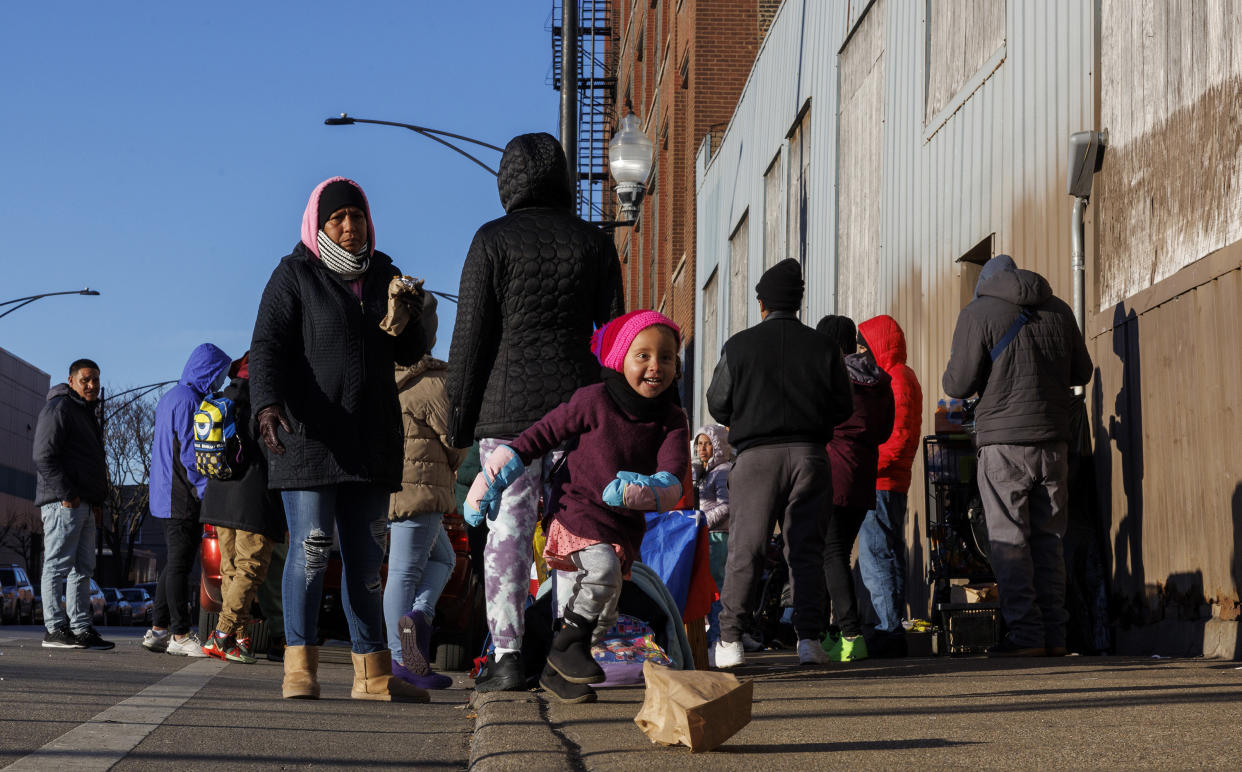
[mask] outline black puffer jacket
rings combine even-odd
[[[387,310],[387,289],[390,279],[399,273],[388,256],[376,251],[362,280],[362,299],[301,242],[277,265],[262,296],[250,349],[251,396],[255,414],[271,404],[282,404],[294,433],[277,432],[286,454],[270,456],[269,485],[276,489],[299,489],[351,481],[373,482],[392,492],[400,489],[402,469],[402,422],[393,372],[393,364],[414,365],[425,352],[425,334],[417,319],[395,338],[378,327]]]
[[[449,358],[448,390],[452,406],[449,440],[457,447],[469,447],[475,438],[516,436],[581,387],[599,381],[599,364],[588,348],[593,327],[623,313],[624,305],[619,264],[613,242],[601,231],[573,214],[565,159],[558,141],[547,134],[528,134],[515,137],[506,148],[499,168],[498,187],[506,215],[481,227],[475,235],[462,269],[457,316]]]
[[[985,267],[976,291],[976,298],[961,311],[954,334],[950,358],[943,377],[944,392],[951,397],[965,398],[977,393],[981,395],[976,411],[976,444],[1026,444],[1068,440],[1073,386],[1086,384],[1092,375],[1092,362],[1068,304],[1053,296],[1049,283],[1037,273],[1008,267],[992,272]],[[1033,315],[994,363],[989,354],[1018,316],[1023,306],[1033,310]]]
[[[283,541],[286,525],[282,501],[279,492],[269,489],[267,463],[262,444],[256,440],[257,430],[251,411],[249,380],[237,377],[223,390],[223,396],[234,401],[236,432],[241,441],[242,453],[246,462],[241,475],[229,480],[208,479],[199,515],[202,523],[259,533],[278,541]]]
[[[35,505],[40,505],[79,498],[84,502],[94,505],[102,504],[107,494],[107,468],[101,428],[95,413],[95,404],[88,404],[66,383],[58,383],[51,388],[37,421],[34,444],[34,459],[37,471]]]

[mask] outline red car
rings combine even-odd
[[[437,605],[432,646],[435,668],[448,671],[469,671],[474,656],[481,648],[486,632],[483,588],[480,574],[474,571],[465,522],[457,513],[444,515],[444,526],[456,554],[456,564]],[[201,549],[200,615],[199,634],[204,636],[215,627],[221,605],[219,548],[214,528],[205,524]],[[326,639],[349,640],[349,634],[340,598],[340,562],[335,547],[325,578],[318,628],[320,637]],[[271,634],[279,635],[282,631],[269,631],[255,605],[253,617],[256,621],[251,634],[252,646],[256,652],[265,652]],[[386,576],[386,562],[380,572]]]

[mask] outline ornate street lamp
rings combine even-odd
[[[100,295],[99,291],[90,289],[88,286],[82,290],[45,293],[6,301],[0,302],[0,306],[18,304],[13,307],[0,314],[1,318],[41,298],[60,295],[73,295],[96,296]]]
[[[628,113],[618,123],[618,130],[609,143],[608,150],[610,172],[616,183],[616,192],[623,220],[613,226],[632,225],[637,217],[639,208],[646,191],[646,182],[652,168],[653,144],[642,130],[640,122],[627,104]]]

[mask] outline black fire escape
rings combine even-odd
[[[610,0],[579,0],[579,52],[575,70],[570,73],[578,78],[577,184],[576,203],[579,216],[587,220],[607,220],[614,209],[609,196],[610,178],[608,167],[607,147],[616,121],[616,79],[614,70],[617,40],[614,36],[614,27]],[[553,0],[551,22],[553,61],[551,86],[559,92],[566,65],[562,60],[562,33],[563,5],[561,0]]]

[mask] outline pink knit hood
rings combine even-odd
[[[355,181],[338,176],[323,181],[316,186],[311,195],[303,215],[301,230],[301,241],[316,257],[320,257],[317,241],[319,205],[321,193],[328,184],[338,181],[344,181],[357,188],[363,199],[367,203],[366,208],[370,254],[374,254],[376,241],[375,231],[368,199],[365,193]]]

